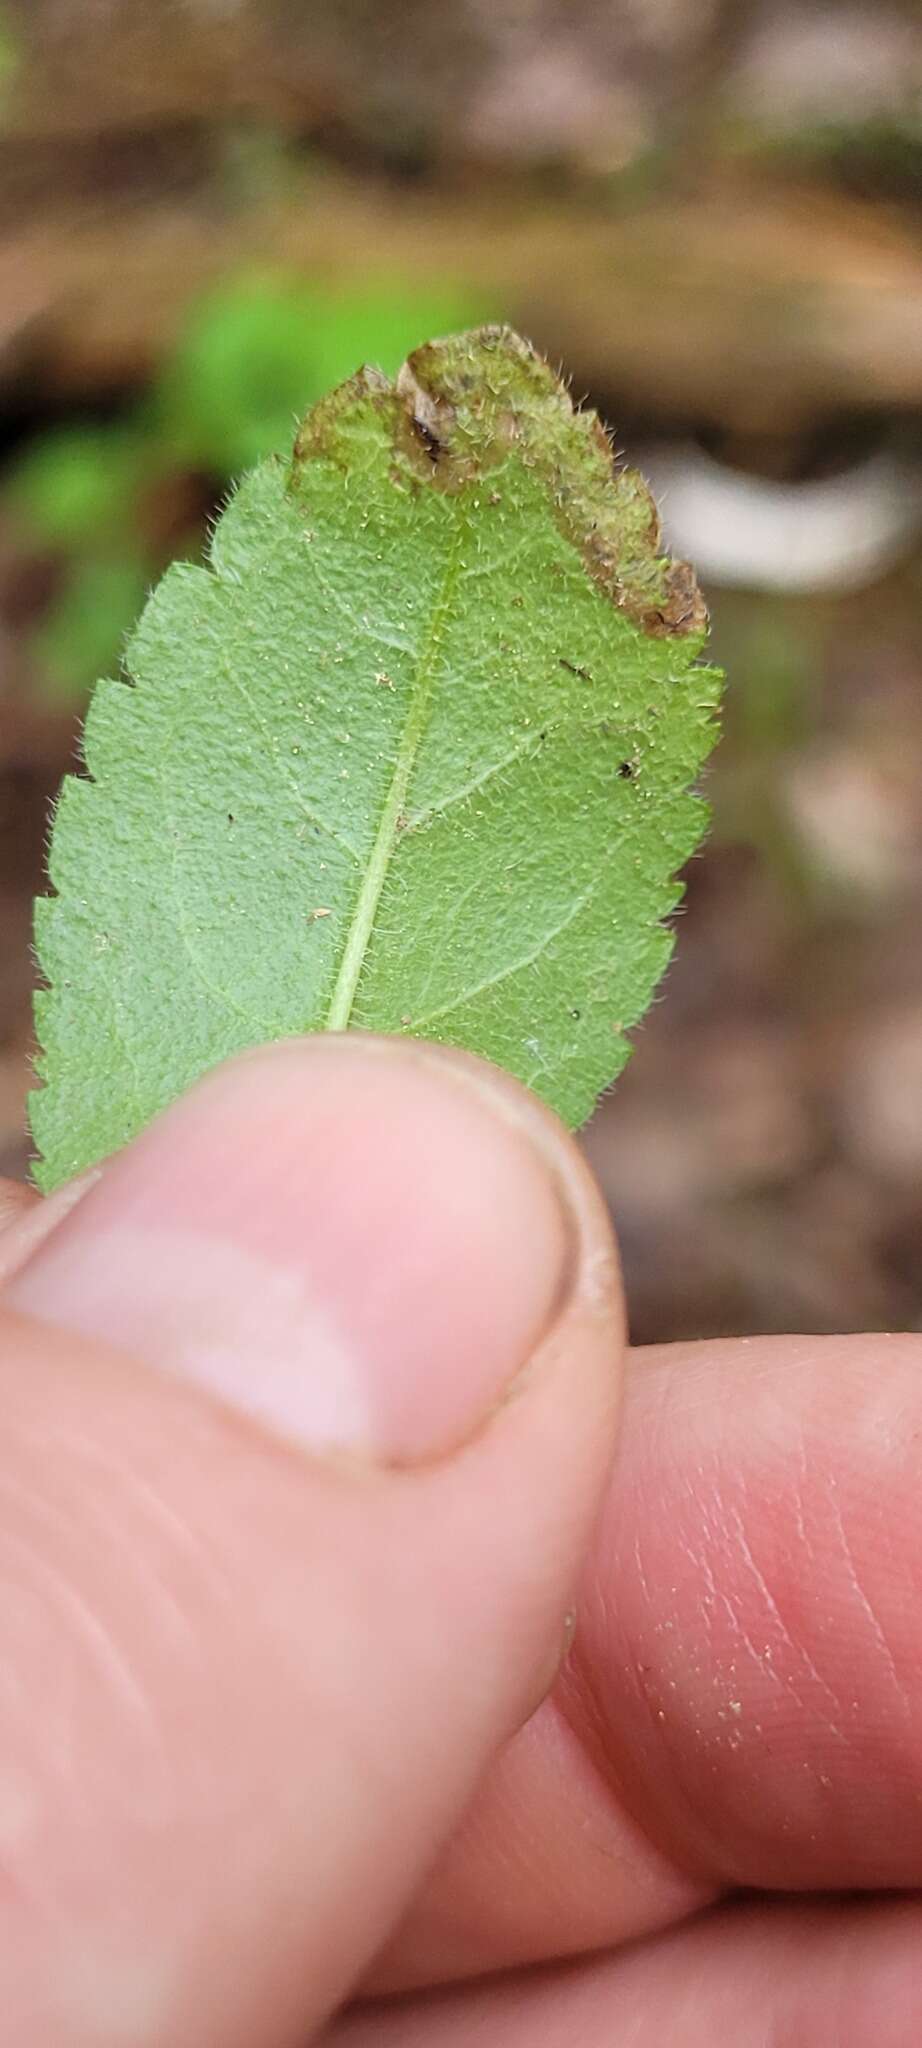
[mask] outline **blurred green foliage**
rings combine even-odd
[[[136,429],[78,424],[46,432],[32,443],[24,457],[7,472],[3,493],[5,507],[44,545],[65,550],[77,548],[88,537],[101,535],[119,527],[129,512],[143,471],[147,451],[143,434]]]
[[[807,915],[814,890],[814,874],[793,831],[784,795],[787,771],[822,723],[822,691],[827,662],[831,609],[812,597],[722,590],[714,595],[712,614],[712,649],[735,683],[726,700],[722,745],[717,758],[713,824],[714,842],[751,847],[784,895],[789,916]]]
[[[232,478],[290,441],[298,418],[318,397],[366,361],[393,375],[408,352],[422,341],[488,318],[492,310],[451,286],[423,292],[394,281],[347,293],[279,273],[239,275],[224,281],[195,303],[153,386],[128,417],[106,424],[70,424],[38,436],[8,467],[0,482],[0,505],[32,547],[57,559],[54,594],[30,636],[39,676],[53,695],[79,696],[118,661],[120,646],[149,585],[180,538],[185,552],[200,551],[205,526],[163,517],[172,497],[184,504],[183,479],[199,479],[201,510],[217,503]]]
[[[0,4],[0,108],[7,88],[19,68],[20,57],[19,44],[5,5]]]
[[[120,644],[141,607],[150,578],[139,555],[122,555],[94,554],[71,562],[52,605],[33,634],[33,650],[41,672],[53,692],[66,696],[110,671]]]
[[[815,699],[822,667],[823,647],[815,607],[797,598],[786,599],[764,594],[738,607],[735,639],[741,663],[733,707],[733,733],[742,755],[773,756],[797,750],[815,729],[817,714]],[[732,637],[730,595],[721,592],[722,610],[727,619],[723,637]]]

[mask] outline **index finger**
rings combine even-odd
[[[659,1348],[634,1354],[621,1445],[580,1600],[575,1644],[554,1694],[497,1763],[466,1826],[380,1972],[385,1983],[432,1980],[615,1943],[662,1926],[728,1889],[912,1888],[922,1881],[922,1339],[913,1335],[745,1340]]]

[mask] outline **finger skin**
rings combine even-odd
[[[0,1238],[26,1212],[37,1205],[40,1199],[36,1191],[21,1183],[5,1177],[0,1177]]]
[[[605,1400],[585,1402],[588,1436],[574,1445],[574,1486],[560,1480],[561,1403],[551,1395],[510,1405],[448,1473],[304,1472],[303,1460],[180,1386],[62,1339],[51,1354],[41,1332],[9,1320],[0,1329],[0,1403],[7,1417],[0,1489],[0,1859],[0,1999],[8,2048],[255,2048],[300,2045],[368,1963],[462,1810],[491,1752],[528,1712],[552,1662],[583,1532],[584,1498],[595,1486],[593,1436],[606,1433]],[[548,1542],[534,1543],[539,1500]]]
[[[359,2009],[331,2028],[322,2048],[578,2048],[690,2048],[767,2048],[870,2048],[913,2048],[922,2036],[922,1907],[914,1901],[884,1903],[740,1906],[705,1914],[670,1933],[593,1962],[510,1977],[462,1990]]]
[[[494,1765],[450,1851],[374,1974],[376,1987],[421,1984],[630,1940],[666,1925],[735,1886],[780,1889],[914,1887],[922,1881],[922,1342],[909,1336],[762,1340],[669,1347],[632,1355],[619,1449],[580,1598],[574,1646],[554,1693]]]
[[[922,1338],[890,1337],[724,1343],[648,1353],[633,1379],[629,1438],[622,1444],[588,1587],[575,1685],[598,1712],[598,1745],[631,1811],[680,1864],[712,1882],[785,1888],[912,1886],[922,1873]]]
[[[0,1287],[9,1283],[18,1270],[99,1177],[98,1170],[92,1169],[59,1189],[50,1198],[42,1199],[36,1190],[10,1181],[0,1182]]]
[[[503,1398],[463,1438],[410,1466],[308,1451],[182,1378],[69,1331],[61,1270],[79,1287],[82,1247],[111,1208],[96,1189],[17,1271],[16,1296],[32,1313],[0,1313],[0,2031],[8,2048],[300,2048],[347,1993],[416,1890],[489,1760],[549,1685],[611,1453],[621,1374],[622,1313],[610,1229],[597,1189],[559,1126],[516,1090],[517,1116],[540,1119],[573,1229],[569,1289]],[[452,1056],[376,1050],[374,1087],[362,1097],[357,1050],[349,1047],[341,1142],[360,1167],[368,1243],[360,1281],[402,1330],[413,1288],[431,1290],[431,1274],[445,1264],[446,1218],[479,1214],[493,1156],[469,1142],[475,1111],[451,1095],[454,1181],[444,1158],[438,1102],[418,1072]],[[259,1243],[273,1243],[271,1165],[286,1158],[309,1215],[316,1198],[314,1111],[327,1128],[337,1055],[327,1044],[319,1054],[271,1053],[274,1083],[254,1121],[252,1055],[244,1073],[247,1145],[234,1146],[236,1086],[212,1083],[221,1160],[239,1161],[239,1190],[258,1185]],[[175,1174],[188,1204],[214,1133],[200,1104],[176,1148],[146,1145],[168,1195]],[[470,1287],[504,1286],[481,1227],[453,1250]],[[105,1266],[96,1243],[91,1309],[105,1310]],[[161,1286],[156,1258],[136,1274],[139,1292]],[[417,1186],[419,1206],[407,1259],[408,1202]],[[289,1205],[279,1235],[301,1244]],[[329,1195],[323,1210],[333,1284]],[[175,1335],[181,1337],[181,1300],[171,1297]],[[460,1372],[455,1329],[445,1347]],[[52,1298],[57,1328],[39,1317]]]

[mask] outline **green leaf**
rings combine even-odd
[[[41,1186],[49,1188],[122,1144],[205,1069],[242,1047],[294,1033],[351,1026],[431,1037],[471,1048],[510,1068],[576,1126],[628,1056],[624,1033],[645,1009],[673,942],[662,921],[680,895],[673,875],[700,838],[706,813],[688,789],[712,743],[719,676],[697,664],[706,616],[690,570],[661,556],[656,512],[640,478],[617,468],[596,416],[575,411],[550,369],[508,329],[487,328],[418,349],[392,386],[378,372],[362,371],[307,415],[290,461],[269,459],[244,481],[216,526],[208,567],[173,566],[149,602],[126,656],[133,681],[99,684],[86,721],[86,779],[65,781],[53,830],[49,871],[56,895],[37,904],[37,952],[49,986],[36,1000],[44,1087],[31,1098]]]

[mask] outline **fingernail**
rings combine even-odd
[[[464,1439],[504,1396],[560,1310],[573,1267],[576,1230],[566,1195],[570,1143],[554,1120],[515,1084],[462,1054],[358,1036],[296,1041],[245,1055],[207,1077],[115,1159],[11,1281],[6,1298],[23,1312],[120,1348],[205,1390],[311,1450],[342,1449],[388,1462],[427,1458]]]

